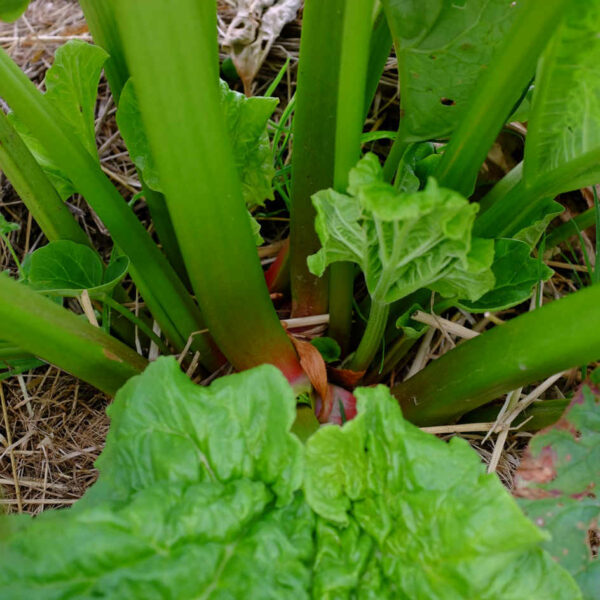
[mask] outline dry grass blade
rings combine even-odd
[[[20,514],[23,510],[21,492],[19,483],[14,451],[12,448],[12,437],[5,396],[2,382],[0,382],[0,399],[2,406],[2,410],[5,429],[5,435],[7,443],[7,447],[10,448],[9,453],[13,478],[11,484],[15,489],[17,507]]]

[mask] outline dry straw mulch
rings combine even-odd
[[[105,409],[110,400],[96,390],[49,365],[4,382],[0,417],[0,509],[33,513],[70,504],[80,497],[97,476],[93,464],[102,449],[108,426]],[[24,18],[13,24],[0,24],[0,42],[33,81],[40,85],[57,47],[70,39],[91,40],[77,2],[66,0],[34,0]],[[472,315],[457,311],[437,320],[430,332],[417,347],[409,362],[391,376],[391,380],[403,378],[455,346],[465,334],[464,329],[480,331],[514,315],[514,310],[498,315]],[[100,158],[105,171],[128,199],[139,190],[139,183],[115,124],[115,108],[104,80],[100,86],[96,128]],[[512,475],[518,465],[520,451],[530,436],[517,430],[489,433],[490,424],[477,431],[459,433],[452,427],[436,432],[446,436],[461,434],[475,447],[486,463],[490,462],[508,487],[512,485]],[[295,88],[295,67],[298,57],[300,26],[298,21],[286,26],[254,82],[253,93],[263,92],[289,57],[291,65],[277,91],[282,101],[279,111],[292,96]],[[1,178],[0,208],[7,218],[21,224],[21,230],[12,234],[11,241],[20,258],[46,242],[44,237],[6,180]],[[398,108],[396,63],[393,55],[389,60],[367,122],[367,130],[393,129],[397,126]],[[80,197],[76,196],[69,201],[69,207],[102,253],[110,251],[110,238],[99,220]],[[553,299],[573,290],[569,270],[562,269],[544,288],[544,298]],[[515,160],[497,143],[484,167],[490,173],[505,172]],[[577,384],[578,373],[572,372],[552,383],[542,397],[563,397]],[[220,27],[224,28],[232,16],[233,0],[220,0]],[[0,245],[0,270],[13,269],[14,265],[6,248]],[[150,227],[143,202],[137,205],[139,218]],[[576,210],[584,207],[579,196],[574,202]],[[382,149],[376,144],[369,149]],[[518,417],[511,425],[519,425]]]

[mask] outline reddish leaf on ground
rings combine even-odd
[[[516,474],[514,492],[526,514],[538,525],[549,531],[551,539],[545,543],[545,549],[564,567],[572,574],[580,586],[585,600],[597,599],[600,588],[600,563],[598,553],[600,506],[600,386],[587,382],[576,393],[564,414],[558,422],[535,435],[526,450],[520,467]]]

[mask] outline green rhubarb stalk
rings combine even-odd
[[[115,19],[114,6],[114,0],[78,0],[95,43],[107,51],[109,57],[104,67],[114,101],[118,105],[122,90],[128,80],[129,76],[119,32]]]
[[[363,118],[366,119],[377,90],[380,80],[393,47],[393,40],[382,5],[377,12],[371,34],[368,66],[366,71],[367,75],[365,90],[365,101]]]
[[[130,259],[132,276],[144,294],[145,301],[165,334],[178,349],[183,348],[189,336],[204,327],[198,308],[164,256],[116,189],[104,174],[98,162],[68,130],[62,126],[63,121],[34,85],[4,51],[0,49],[0,94],[19,118],[37,137],[99,216],[111,234],[115,242]],[[212,347],[202,338],[197,338],[207,368],[217,367],[219,363]]]
[[[395,138],[384,165],[383,174],[385,181],[389,182],[393,181],[405,152],[410,144],[404,136],[401,128],[400,128],[396,137]]]
[[[48,178],[4,113],[0,110],[0,167],[27,208],[49,241],[68,240],[91,247],[91,241],[76,221]],[[115,331],[124,339],[128,338],[131,331],[118,319],[114,324]],[[116,292],[123,301],[127,299],[125,291],[119,286]],[[17,256],[13,254],[16,264],[20,267]],[[9,245],[11,253],[13,248]]]
[[[292,302],[292,312],[295,317],[326,313],[328,308],[328,277],[315,277],[308,269],[306,257],[318,251],[320,243],[314,227],[316,213],[310,198],[316,192],[333,186],[336,132],[338,85],[343,29],[343,17],[346,0],[306,0],[304,7],[293,126],[293,146],[290,213],[290,267]],[[323,47],[327,47],[327,53],[323,55]]]
[[[531,181],[521,180],[493,203],[476,221],[474,230],[475,234],[484,237],[490,237],[511,236],[530,223],[530,215],[536,212],[539,205],[547,200],[565,192],[575,190],[589,184],[589,173],[597,168],[600,157],[600,150],[593,150],[577,157]]]
[[[216,12],[216,1],[180,0],[176,12],[171,5],[160,0],[122,0],[116,9],[128,63],[136,90],[145,127],[165,192],[168,206],[190,279],[210,331],[219,347],[236,368],[244,369],[263,363],[275,364],[292,382],[303,375],[293,346],[281,325],[271,302],[258,256],[226,127],[220,99]]]
[[[561,371],[600,359],[600,309],[600,286],[593,286],[531,312],[524,314],[473,339],[465,342],[436,360],[416,375],[393,388],[392,392],[400,402],[406,418],[419,425],[433,425],[453,422],[462,415],[516,388],[533,383]]]
[[[561,243],[566,241],[575,236],[580,232],[595,225],[596,221],[596,209],[593,207],[574,217],[568,221],[554,229],[546,238],[545,249],[547,252],[551,250]]]
[[[4,112],[0,110],[0,168],[7,178],[50,242],[63,239],[90,246],[90,240],[78,224],[33,156],[21,138],[10,123]]]
[[[90,324],[84,318],[79,317],[48,299],[11,279],[6,274],[0,274],[0,318],[3,339],[18,346],[20,350],[36,356],[58,367],[91,384],[108,394],[113,395],[128,379],[144,370],[147,361],[125,345]]]
[[[121,315],[142,332],[151,340],[155,343],[163,355],[168,355],[171,353],[169,349],[157,334],[141,319],[132,312],[114,300],[108,295],[108,294],[104,294],[98,299],[104,304],[116,312]]]
[[[367,86],[367,69],[369,62],[374,9],[374,0],[347,0],[344,10],[338,85],[334,177],[333,186],[338,192],[345,192],[348,185],[348,174],[360,157],[361,143],[364,121],[364,102]],[[352,310],[354,275],[354,265],[342,262],[333,264],[331,268],[329,293],[330,299],[330,311],[329,335],[338,341],[343,353],[348,351],[352,318]]]
[[[538,0],[522,0],[518,5],[516,18],[501,47],[493,59],[477,87],[474,95],[458,127],[452,136],[436,172],[436,176],[441,186],[456,190],[466,196],[471,196],[479,169],[495,139],[535,72],[537,61],[559,23],[571,0],[547,0],[541,8]]]
[[[118,107],[121,92],[129,77],[129,73],[115,16],[114,5],[114,0],[79,0],[82,9],[91,33],[96,44],[102,47],[110,55],[105,65],[105,71],[110,87],[113,98]],[[138,175],[142,184],[142,193],[150,212],[153,223],[165,254],[180,278],[186,283],[187,275],[181,254],[164,197],[161,193],[151,190],[145,183],[141,174],[138,169]]]
[[[373,360],[382,343],[384,336],[390,307],[389,304],[373,301],[370,306],[370,310],[366,328],[359,345],[349,365],[349,369],[357,371],[365,371]]]
[[[35,357],[31,354],[12,344],[4,342],[0,342],[0,362],[17,360],[24,359],[31,359]]]

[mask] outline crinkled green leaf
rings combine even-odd
[[[108,489],[119,496],[163,482],[229,482],[239,479],[261,481],[272,489],[280,504],[288,503],[301,481],[301,446],[298,440],[288,433],[296,415],[293,391],[278,370],[267,366],[217,380],[208,388],[195,385],[179,369],[175,359],[161,359],[148,368],[143,377],[132,378],[119,393],[119,400],[109,408],[112,424],[105,450],[97,464],[102,473],[96,488]]]
[[[275,174],[273,154],[266,127],[267,123],[277,104],[277,99],[261,97],[246,98],[243,94],[230,90],[225,82],[221,82],[222,100],[227,125],[233,147],[234,158],[242,184],[245,201],[250,209],[264,204],[265,200],[273,199],[272,182]],[[132,160],[141,171],[147,184],[156,191],[162,191],[158,170],[154,162],[143,126],[140,110],[131,81],[126,84],[121,95],[117,117],[118,126],[129,150]]]
[[[0,234],[6,235],[14,231],[18,231],[20,229],[20,225],[17,223],[7,221],[3,214],[0,212]]]
[[[384,303],[393,302],[423,287],[434,289],[452,296],[458,288],[471,300],[476,300],[493,286],[493,276],[490,269],[493,258],[493,242],[489,240],[471,240],[471,231],[478,206],[470,203],[456,192],[438,187],[434,179],[430,179],[422,192],[402,193],[383,181],[381,167],[375,154],[367,154],[350,173],[348,195],[329,190],[319,192],[312,197],[317,214],[315,227],[322,245],[321,251],[308,258],[309,270],[320,276],[329,264],[340,261],[356,262],[364,273],[368,290],[374,300]]]
[[[110,408],[111,426],[104,451],[97,463],[101,477],[86,495],[70,509],[46,512],[33,520],[18,516],[0,517],[0,597],[12,600],[197,598],[302,600],[312,598],[396,598],[520,600],[577,598],[570,577],[537,548],[543,536],[519,511],[496,477],[485,474],[477,456],[462,439],[446,444],[404,422],[397,404],[383,388],[360,391],[360,415],[341,429],[331,426],[316,432],[305,447],[289,432],[296,415],[294,392],[276,368],[265,366],[217,380],[209,387],[195,386],[180,370],[174,357],[159,359],[125,385]]]
[[[39,291],[48,294],[65,297],[78,296],[86,289],[91,297],[95,298],[112,291],[125,276],[129,267],[129,259],[124,256],[119,257],[105,269],[100,258],[90,247],[66,240],[58,240],[50,243],[32,253],[29,260],[27,272],[27,281],[30,286]]]
[[[572,0],[567,16],[543,55],[538,69],[525,149],[524,178],[528,185],[543,185],[548,174],[567,165],[571,166],[554,186],[551,193],[556,194],[594,184],[600,181],[600,39],[598,35],[598,24],[600,20],[600,0]],[[577,160],[577,167],[572,163]]]
[[[92,155],[97,156],[95,129],[95,110],[98,86],[103,66],[108,56],[103,49],[79,40],[72,40],[57,49],[52,67],[46,73],[45,80],[46,88],[45,101],[49,102],[64,120],[65,124]],[[61,170],[36,137],[34,132],[29,131],[22,123],[11,114],[9,119],[20,135],[63,199],[67,198],[77,191],[66,174]]]
[[[529,245],[522,241],[511,239],[498,239],[495,244],[495,256],[492,268],[495,279],[495,287],[475,302],[462,301],[460,304],[467,310],[474,313],[489,311],[503,310],[519,304],[527,300],[531,297],[533,287],[541,281],[545,281],[552,276],[553,271],[537,258],[531,257],[531,251]]]
[[[471,247],[466,257],[466,269],[464,264],[458,263],[441,278],[428,287],[446,297],[453,297],[475,299],[479,299],[496,285],[494,272],[490,268],[493,264],[495,250],[493,241],[479,238],[473,238]]]
[[[583,385],[572,401],[564,415],[556,424],[533,437],[516,476],[516,495],[521,498],[521,504],[527,515],[538,525],[547,529],[553,537],[543,544],[552,557],[572,574],[581,587],[585,600],[597,600],[600,587],[600,559],[592,553],[590,531],[600,534],[600,498],[597,493],[600,488],[600,389],[592,385]]]
[[[447,444],[404,421],[397,403],[383,386],[358,391],[358,416],[341,428],[329,426],[320,429],[306,444],[305,487],[308,503],[320,517],[317,527],[317,565],[315,572],[315,597],[358,598],[425,598],[429,600],[462,598],[535,599],[578,597],[573,581],[546,555],[537,548],[544,535],[529,523],[497,478],[486,474],[479,458],[464,440],[455,437]]]
[[[398,58],[402,113],[401,128],[404,137],[413,141],[448,137],[455,127],[477,84],[479,78],[500,46],[511,25],[515,13],[514,2],[506,0],[385,0],[383,4],[393,37]]]
[[[248,214],[250,221],[252,232],[256,246],[260,246],[264,241],[261,235],[261,226],[257,219],[249,212]]]
[[[229,89],[226,83],[221,81],[222,100],[227,127],[233,147],[234,158],[242,184],[245,201],[249,208],[263,205],[266,200],[273,200],[272,181],[275,175],[273,153],[266,127],[269,119],[276,107],[278,102],[277,98],[257,97],[248,98],[243,94]]]
[[[28,6],[30,0],[0,0],[0,20],[10,22],[14,21],[20,17],[24,13]]]
[[[98,598],[144,600],[152,598],[257,598],[308,599],[310,571],[306,563],[312,552],[313,515],[301,498],[284,508],[275,508],[271,500],[272,495],[263,483],[241,479],[227,484],[216,481],[200,483],[162,483],[138,492],[123,502],[111,502],[65,511],[45,513],[27,528],[8,536],[0,548],[2,562],[0,598],[15,600],[55,600],[67,598],[87,599]]]

